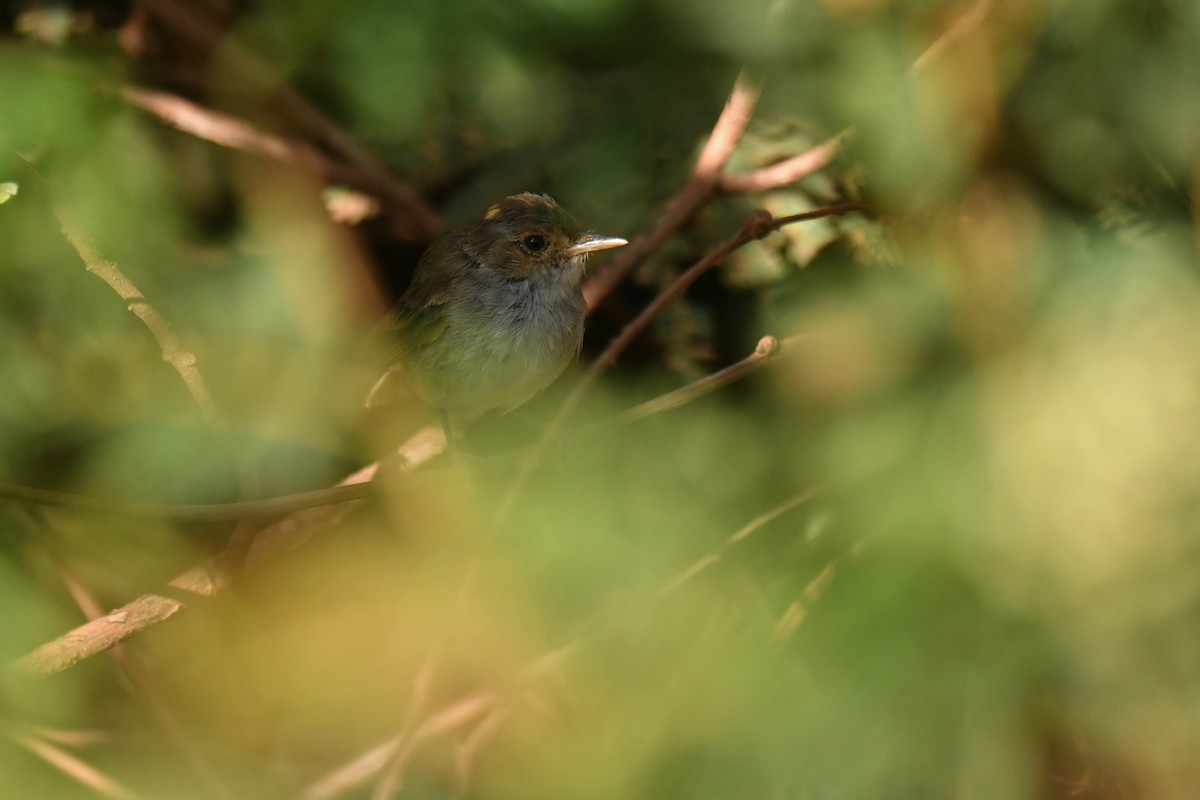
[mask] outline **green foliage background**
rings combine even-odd
[[[485,692],[496,704],[495,728],[466,725],[418,742],[403,770],[405,798],[1191,798],[1200,779],[1200,519],[1200,292],[1195,184],[1200,165],[1200,5],[1186,0],[818,1],[621,0],[192,3],[222,34],[213,48],[187,41],[158,3],[10,3],[0,8],[0,182],[16,185],[0,206],[0,474],[10,481],[138,502],[214,502],[329,485],[395,442],[360,409],[374,369],[361,345],[422,247],[378,218],[353,227],[330,221],[312,170],[226,149],[171,128],[123,99],[123,86],[158,87],[295,140],[316,140],[279,97],[292,86],[457,225],[514,191],[547,191],[597,230],[630,237],[648,228],[683,181],[741,69],[762,83],[760,105],[729,169],[753,170],[848,130],[840,159],[821,173],[762,197],[717,197],[590,320],[585,361],[681,268],[735,230],[741,214],[759,205],[784,214],[850,195],[870,201],[876,217],[793,227],[744,249],[672,308],[591,396],[585,420],[627,407],[747,355],[761,335],[799,336],[793,357],[715,396],[619,430],[581,431],[557,452],[499,531],[489,526],[518,462],[501,454],[424,473],[291,556],[134,638],[127,648],[156,697],[105,655],[43,680],[8,670],[0,683],[0,795],[16,797],[96,796],[29,744],[94,731],[60,746],[142,797],[298,797],[333,770],[439,711]],[[63,576],[115,608],[219,549],[231,527],[133,520],[0,503],[0,654],[8,663],[83,621]],[[144,326],[78,259],[51,210],[68,212],[174,326],[210,385],[222,422],[209,427]],[[556,386],[529,411],[547,419],[563,396]],[[486,422],[505,436],[526,424],[504,416]],[[247,72],[245,51],[272,69]],[[370,780],[345,796],[373,796]]]

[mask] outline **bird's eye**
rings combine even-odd
[[[524,237],[522,241],[523,246],[528,250],[532,252],[541,252],[547,245],[547,241],[542,235],[532,234]]]

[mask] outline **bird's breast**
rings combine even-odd
[[[585,305],[579,286],[550,279],[490,280],[497,276],[488,276],[490,282],[473,290],[448,307],[451,320],[438,348],[444,406],[462,405],[482,409],[519,406],[555,379],[577,354],[582,339]]]

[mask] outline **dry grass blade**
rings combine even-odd
[[[18,735],[13,737],[16,743],[81,785],[101,796],[115,800],[137,800],[138,795],[122,784],[76,756],[56,746],[30,735]]]

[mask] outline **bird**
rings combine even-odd
[[[507,197],[492,205],[473,223],[438,237],[421,256],[410,284],[382,325],[392,344],[385,354],[385,370],[366,398],[368,409],[381,405],[402,385],[439,412],[449,441],[484,412],[516,408],[550,385],[578,355],[583,337],[586,306],[581,286],[588,255],[627,244],[627,240],[587,230],[547,195],[527,192]]]

